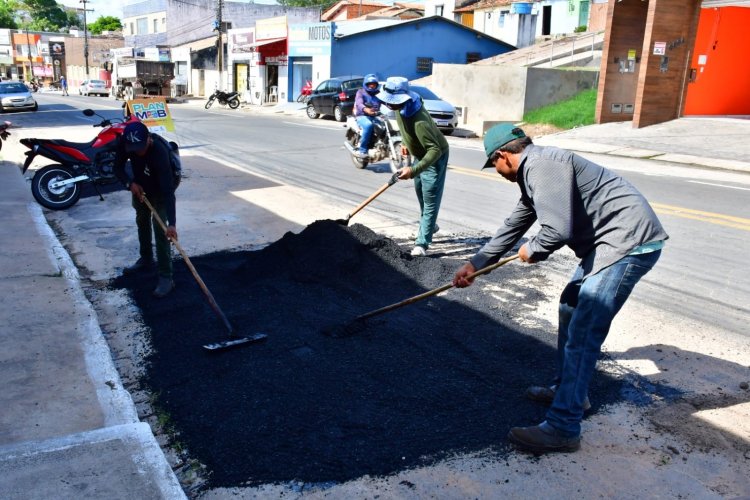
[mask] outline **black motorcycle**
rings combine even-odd
[[[219,103],[223,105],[229,106],[230,109],[235,109],[239,107],[240,103],[239,96],[238,92],[227,92],[216,90],[208,99],[205,105],[205,109],[209,109],[217,99]]]

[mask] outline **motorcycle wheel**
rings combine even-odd
[[[351,154],[350,156],[355,167],[359,169],[364,169],[368,165],[369,161],[368,159],[363,159]],[[353,134],[348,138],[349,142],[356,150],[358,146],[360,138],[360,134]]]
[[[49,186],[53,183],[73,178],[75,176],[73,171],[69,168],[61,165],[49,165],[37,171],[32,179],[31,187],[32,193],[37,202],[46,208],[54,210],[63,210],[72,206],[79,200],[81,193],[81,189],[79,183],[71,184],[57,188]]]
[[[404,161],[404,157],[400,153],[402,144],[401,141],[394,141],[393,146],[394,150],[398,153],[396,158],[390,157],[390,163],[391,171],[394,173],[402,168],[406,166],[410,166],[411,161]]]
[[[240,106],[240,102],[238,97],[234,97],[234,98],[227,102],[230,109],[236,109]]]
[[[205,105],[205,109],[209,109],[212,105],[215,99],[216,98],[210,97],[212,98],[209,98]]]

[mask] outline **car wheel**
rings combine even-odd
[[[38,104],[39,103],[35,102],[33,107],[32,110],[33,111],[37,111],[38,109]]]
[[[2,105],[1,103],[0,106],[0,113],[4,113],[5,111],[3,106]]]
[[[311,119],[315,119],[319,118],[320,114],[316,111],[313,104],[312,103],[308,103],[308,105],[306,109],[306,113],[309,118]]]
[[[444,134],[442,135],[448,136],[452,135],[454,129],[450,128],[444,128],[439,130]]]
[[[343,112],[340,106],[335,106],[333,110],[333,114],[334,118],[337,122],[343,122],[346,120],[346,116]]]

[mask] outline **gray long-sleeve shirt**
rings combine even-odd
[[[537,219],[541,227],[538,233],[529,239],[528,246],[533,260],[544,260],[553,252],[566,245],[580,258],[586,276],[593,274],[615,263],[641,244],[665,240],[668,236],[650,205],[640,192],[626,180],[611,171],[568,151],[556,148],[528,145],[521,155],[517,178],[521,193],[521,198],[511,214],[490,241],[470,259],[476,270],[498,261],[501,256],[515,245]]]

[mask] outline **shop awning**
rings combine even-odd
[[[256,42],[251,44],[243,45],[243,47],[256,47],[270,44],[275,43],[281,41],[285,41],[287,37],[283,37],[279,38],[275,38],[263,40],[256,41]]]

